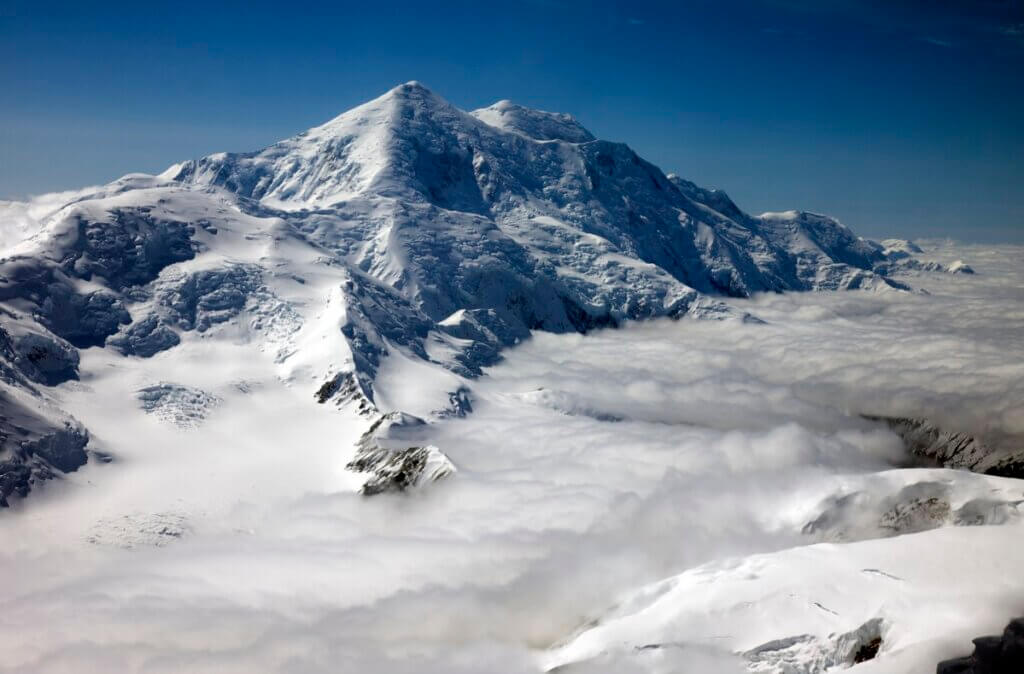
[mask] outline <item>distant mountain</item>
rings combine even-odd
[[[832,218],[798,211],[752,216],[741,211],[727,195],[663,173],[624,144],[598,140],[571,116],[532,110],[505,101],[467,114],[415,82],[409,82],[324,124],[254,153],[212,155],[174,165],[158,176],[134,174],[75,197],[47,217],[33,236],[8,249],[0,263],[0,404],[0,497],[25,492],[32,481],[84,463],[88,433],[54,404],[46,388],[77,377],[78,349],[103,348],[131,357],[172,356],[179,342],[236,326],[236,338],[259,340],[286,378],[302,373],[322,380],[319,399],[350,401],[373,413],[377,372],[387,354],[397,351],[471,379],[496,359],[501,348],[527,338],[532,330],[576,332],[654,316],[719,316],[727,311],[713,296],[745,296],[755,292],[905,287],[884,275],[905,253],[861,238]],[[453,389],[451,413],[464,413],[468,398]]]

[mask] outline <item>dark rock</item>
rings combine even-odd
[[[27,454],[41,457],[50,465],[63,472],[72,472],[76,470],[87,462],[88,456],[84,449],[88,441],[88,434],[82,429],[73,427],[69,424],[63,428],[34,440],[22,443],[23,448]]]
[[[112,289],[119,290],[148,283],[156,279],[160,271],[171,264],[190,259],[195,255],[191,238],[194,233],[194,227],[181,222],[156,220],[144,209],[117,209],[110,211],[111,222],[92,222],[77,216],[78,236],[73,246],[64,252],[62,266],[68,274],[91,280],[94,275],[102,277]]]
[[[360,415],[367,416],[372,414],[377,410],[370,397],[365,393],[368,387],[362,383],[358,375],[352,372],[341,372],[330,378],[321,385],[314,395],[318,403],[323,404],[332,399],[340,406],[352,403]]]
[[[1002,649],[1001,656],[1005,664],[1013,664],[1018,668],[1014,671],[1024,672],[1024,618],[1018,618],[1011,621],[1005,630],[1002,639]]]
[[[204,332],[216,325],[233,319],[246,309],[253,294],[265,293],[261,270],[251,265],[233,264],[225,267],[184,274],[157,284],[154,293],[156,300],[153,312],[111,338],[108,343],[126,355],[134,355],[146,358],[178,345],[181,340],[176,330]]]
[[[89,435],[85,429],[72,420],[67,421],[61,427],[0,392],[0,507],[7,507],[11,496],[26,497],[35,483],[59,477],[61,473],[73,472],[86,463],[88,458],[85,448],[89,441]]]
[[[991,636],[981,637],[973,640],[975,648],[972,655],[939,662],[936,670],[937,674],[1019,674],[1024,671],[1024,618],[1017,618],[1010,621],[1001,636]]]
[[[183,277],[177,281],[159,289],[159,304],[172,310],[171,314],[182,329],[204,332],[214,325],[234,318],[245,308],[249,295],[262,286],[262,275],[259,269],[248,265],[232,265],[224,268],[200,271]]]
[[[102,345],[107,337],[117,331],[120,325],[130,322],[130,317],[117,297],[108,291],[80,293],[76,288],[73,280],[53,261],[37,257],[12,257],[0,261],[0,300],[34,317],[53,333],[80,348]]]
[[[319,388],[315,394],[318,403],[323,404],[338,391],[341,385],[340,381],[341,377],[340,375],[327,381]]]
[[[21,461],[13,460],[0,461],[0,507],[9,507],[8,497],[13,494],[23,498],[29,493],[32,475],[31,469]]]
[[[54,386],[65,381],[78,379],[78,369],[80,358],[78,351],[65,341],[43,333],[27,332],[16,337],[13,341],[16,358],[15,363],[26,376],[33,381],[48,386]]]
[[[964,432],[944,428],[932,420],[920,418],[864,416],[868,419],[886,423],[890,429],[902,438],[907,449],[913,455],[951,468],[965,468],[976,472],[1007,477],[1024,478],[1024,448],[1015,449],[997,448],[986,444],[976,437]]]
[[[426,464],[428,450],[424,447],[412,447],[401,450],[381,452],[375,455],[364,455],[348,464],[349,469],[360,472],[371,472],[374,474],[363,484],[362,491],[363,495],[372,495],[389,491],[403,491],[415,485],[423,471]]]
[[[464,417],[473,412],[472,397],[471,391],[466,387],[462,386],[456,390],[448,393],[449,405],[445,408],[436,412],[437,416],[442,418],[451,417]]]
[[[121,325],[130,321],[130,316],[118,298],[106,292],[98,291],[80,296],[64,286],[54,285],[40,307],[38,316],[46,327],[78,348],[88,348],[94,346],[102,346],[108,336],[115,333]]]
[[[973,657],[964,657],[940,662],[937,667],[937,674],[975,674]]]
[[[108,340],[108,344],[119,350],[126,355],[134,355],[145,358],[151,357],[157,353],[171,348],[181,343],[178,334],[161,322],[158,316],[151,315],[132,325],[120,334]]]
[[[885,626],[881,619],[875,618],[846,633],[833,633],[824,638],[804,634],[771,641],[740,654],[759,671],[785,672],[789,674],[815,674],[819,672],[843,669],[876,658],[883,644],[882,632]]]
[[[359,440],[355,457],[346,467],[350,470],[370,474],[360,491],[364,495],[369,496],[386,492],[401,492],[426,482],[432,482],[448,476],[456,471],[455,466],[436,446],[408,446],[407,436],[426,423],[420,418],[398,412],[392,412],[377,419]]]
[[[883,640],[879,636],[866,643],[861,645],[854,654],[853,663],[858,664],[875,658],[879,651]]]

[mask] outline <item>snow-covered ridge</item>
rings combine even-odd
[[[496,128],[520,134],[532,139],[541,141],[558,140],[574,143],[583,143],[592,141],[596,138],[574,118],[570,115],[529,109],[508,100],[502,100],[491,106],[471,111],[471,115]]]
[[[18,225],[25,236],[0,259],[0,302],[15,345],[25,351],[29,333],[45,337],[54,353],[101,346],[143,359],[170,352],[214,327],[260,343],[287,377],[311,374],[321,383],[345,375],[358,386],[365,405],[375,404],[379,367],[392,352],[442,366],[458,378],[471,378],[498,358],[499,350],[527,338],[531,331],[578,332],[648,317],[729,314],[712,298],[766,291],[906,287],[885,275],[892,255],[827,216],[799,212],[751,217],[724,194],[663,173],[624,144],[598,140],[570,116],[531,110],[505,101],[467,114],[413,81],[303,133],[252,153],[220,153],[176,164],[159,176],[129,175],[106,186],[69,194],[65,204],[48,203],[38,227]],[[54,367],[49,385],[76,376],[72,368]]]

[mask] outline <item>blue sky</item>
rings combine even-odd
[[[402,82],[417,79],[460,107],[471,109],[505,97],[533,107],[573,113],[599,137],[626,142],[665,170],[726,191],[751,212],[797,208],[833,214],[866,236],[947,236],[970,241],[1024,241],[1024,5],[1022,1],[794,0],[643,2],[367,3],[133,3],[72,4],[0,1],[0,198],[99,184],[131,171],[157,172],[176,161],[215,152],[254,150],[321,122]]]

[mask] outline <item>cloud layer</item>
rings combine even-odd
[[[197,430],[166,431],[147,448],[134,441],[156,422],[141,410],[117,409],[115,419],[95,418],[99,436],[125,461],[83,473],[82,482],[45,492],[17,512],[1,513],[0,647],[6,655],[0,671],[67,672],[534,672],[543,665],[545,650],[564,641],[634,588],[709,562],[775,551],[814,542],[802,529],[839,495],[864,492],[880,503],[909,484],[941,482],[956,506],[982,493],[1003,494],[1007,481],[960,472],[892,470],[903,458],[899,439],[860,414],[925,416],[1007,446],[1024,437],[1024,296],[1024,248],[973,248],[938,242],[927,247],[936,260],[964,259],[980,272],[975,278],[932,273],[906,279],[924,293],[815,293],[763,296],[735,304],[766,322],[667,320],[584,336],[536,334],[473,385],[475,413],[427,425],[418,439],[441,447],[460,468],[456,476],[418,492],[361,499],[346,482],[325,478],[345,464],[357,420],[341,414],[306,417],[277,381],[230,398]],[[740,671],[733,655],[710,648],[617,663],[609,671],[665,671],[702,662],[703,671]],[[82,368],[96,375],[63,395],[75,402],[110,394],[118,386],[89,355]],[[227,379],[234,351],[228,344],[210,354],[210,380]],[[75,410],[88,426],[99,412],[80,402]],[[177,532],[154,540],[150,522]],[[870,531],[852,514],[849,531]],[[604,671],[597,661],[579,671]]]

